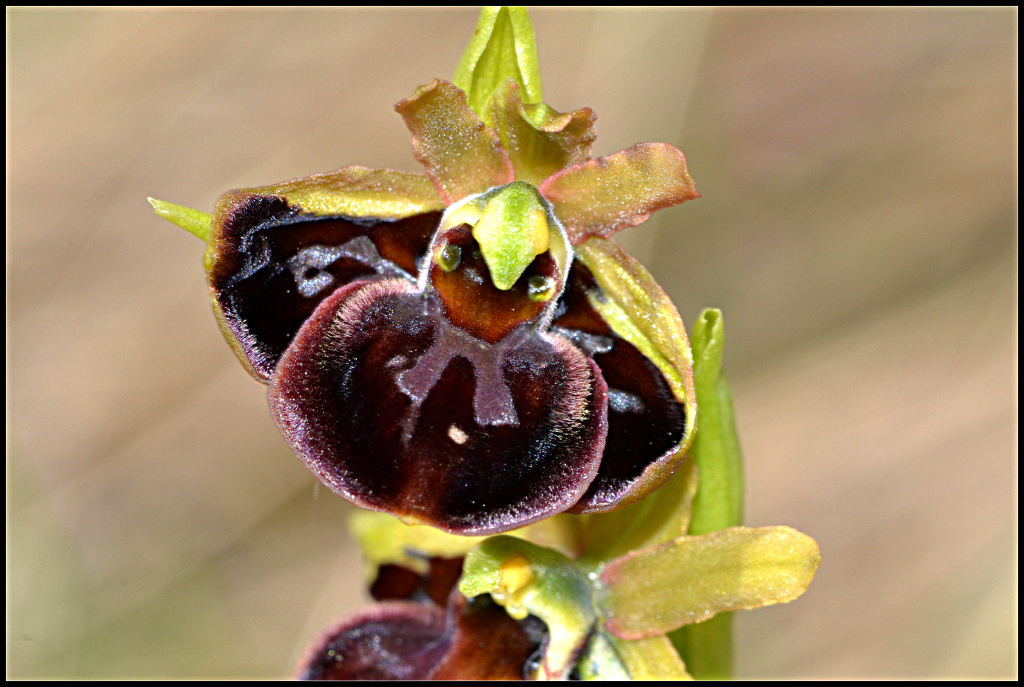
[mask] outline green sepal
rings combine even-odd
[[[686,417],[685,432],[674,452],[668,453],[645,469],[643,475],[623,497],[618,507],[624,507],[655,491],[669,480],[685,459],[696,433],[698,422],[698,400],[693,383],[693,360],[688,338],[682,320],[668,296],[645,267],[619,247],[614,240],[595,237],[576,247],[574,257],[589,270],[600,289],[587,293],[588,302],[617,336],[632,345],[660,370],[676,399],[683,405]]]
[[[463,556],[486,538],[481,536],[465,536],[452,534],[424,525],[410,525],[387,513],[358,510],[349,515],[348,528],[359,544],[368,566],[368,577],[373,578],[380,564],[397,564],[423,574],[428,571],[428,559],[434,557],[451,558]],[[513,531],[508,535],[527,540],[537,545],[550,548],[569,556],[577,555],[581,546],[580,519],[576,516],[561,514]]]
[[[173,224],[182,228],[196,236],[205,242],[209,240],[212,218],[211,214],[183,206],[160,200],[151,197],[147,199],[157,214]]]
[[[458,588],[463,595],[471,597],[487,593],[514,618],[521,619],[531,614],[541,619],[549,630],[549,640],[540,668],[541,676],[547,679],[563,679],[567,677],[596,620],[592,603],[592,586],[584,574],[570,559],[555,551],[510,536],[498,535],[487,539],[467,554]]]
[[[543,98],[535,38],[532,23],[525,7],[483,7],[472,39],[455,72],[453,83],[467,93],[469,107],[490,125],[487,104],[495,90],[511,76],[522,89],[522,102],[529,104],[542,102]]]
[[[349,529],[359,544],[368,565],[368,577],[373,578],[380,564],[394,564],[403,566],[425,575],[428,569],[428,559],[432,557],[453,558],[462,556],[483,540],[483,537],[470,537],[454,535],[425,525],[408,525],[393,516],[383,513],[359,510],[352,513],[348,521]]]

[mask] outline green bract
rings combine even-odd
[[[486,7],[482,11],[472,39],[456,69],[454,83],[470,96],[469,106],[487,121],[484,110],[492,95],[507,79],[511,78],[524,90],[523,103],[540,103],[543,99],[535,39],[532,23],[525,8],[519,7]]]

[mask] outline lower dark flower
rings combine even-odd
[[[461,571],[462,559],[431,559],[429,573],[422,575],[399,565],[382,565],[371,589],[371,595],[383,602],[344,621],[329,630],[309,648],[295,676],[305,680],[470,680],[516,680],[529,678],[542,651],[546,636],[544,623],[531,616],[519,621],[511,618],[503,608],[486,597],[467,599],[454,588]],[[442,605],[437,598],[446,593],[447,605]]]

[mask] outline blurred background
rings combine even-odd
[[[684,151],[703,198],[666,211],[618,237],[659,279],[689,323],[705,305],[723,308],[728,340],[726,357],[747,464],[749,525],[789,524],[817,538],[824,561],[809,591],[796,603],[738,614],[738,677],[1014,677],[1017,672],[1017,10],[997,10],[538,10],[533,13],[547,102],[562,112],[591,105],[599,116],[595,155],[610,154],[641,141],[666,141]],[[265,388],[250,378],[225,344],[211,314],[199,241],[152,214],[147,195],[209,211],[220,193],[357,164],[417,171],[407,132],[391,105],[436,77],[450,78],[475,25],[477,10],[320,10],[116,11],[8,9],[7,29],[7,677],[280,677],[289,675],[303,646],[328,622],[364,604],[361,561],[344,525],[349,506],[317,483],[280,439],[266,407]]]

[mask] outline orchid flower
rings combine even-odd
[[[460,73],[456,84],[437,79],[395,106],[413,135],[413,151],[426,174],[352,167],[268,186],[230,191],[220,198],[212,215],[153,200],[157,213],[207,239],[205,265],[216,316],[230,345],[253,376],[268,385],[273,418],[298,456],[326,486],[358,505],[463,535],[505,532],[563,512],[587,513],[610,510],[635,501],[664,483],[683,460],[694,435],[696,417],[691,354],[682,321],[668,298],[645,269],[607,237],[642,222],[653,212],[698,196],[682,152],[664,143],[643,143],[607,157],[591,158],[595,117],[589,107],[563,114],[540,102],[539,77],[488,81]]]

